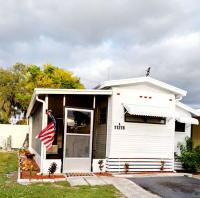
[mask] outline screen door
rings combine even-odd
[[[64,141],[63,172],[91,172],[91,161],[92,143],[93,121],[93,110],[84,109],[72,108],[65,108],[65,124]]]

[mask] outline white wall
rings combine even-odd
[[[106,170],[106,159],[93,159],[92,162],[92,171],[98,173],[96,172],[101,172],[99,166],[98,162],[100,161],[98,160],[103,160],[103,164],[101,165],[103,165],[102,172],[105,172]]]
[[[186,124],[185,127],[185,132],[177,132],[175,131],[174,149],[175,153],[176,151],[178,155],[180,153],[180,149],[176,146],[180,143],[185,143],[185,137],[191,137],[191,124]],[[176,111],[180,116],[187,117],[192,117],[190,113],[185,110],[180,108],[181,107],[176,107]]]
[[[21,148],[23,145],[24,141],[26,137],[26,134],[29,133],[29,129],[28,125],[18,125],[4,124],[0,124],[0,146],[3,147],[4,147],[4,143],[11,134],[11,144],[12,148]]]
[[[61,159],[45,159],[47,160],[43,160],[43,173],[47,174],[48,172],[48,170],[52,163],[55,162],[57,164],[57,168],[55,173],[59,174],[60,172],[61,174]]]
[[[171,93],[153,86],[145,84],[139,84],[134,86],[124,87],[113,87],[112,110],[112,126],[108,129],[111,130],[110,139],[107,145],[111,147],[107,156],[109,158],[169,158],[173,159],[174,155],[174,119],[167,120],[166,125],[152,124],[133,123],[129,123],[124,121],[124,109],[122,103],[133,104],[137,104],[141,100],[141,104],[145,103],[147,105],[154,106],[158,107],[158,112],[160,107],[168,108],[173,114],[175,110],[175,96]],[[125,130],[115,130],[114,126],[120,124],[125,126]],[[140,98],[141,94],[143,96],[150,96],[153,97],[149,100]],[[169,100],[172,99],[172,101]]]

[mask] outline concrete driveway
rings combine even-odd
[[[141,178],[129,178],[129,179],[145,189],[153,193],[165,198],[200,198],[200,180],[192,178],[182,176],[180,177],[161,177]]]

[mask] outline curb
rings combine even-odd
[[[189,173],[164,173],[162,174],[139,174],[141,175],[137,174],[139,175],[135,174],[129,174],[117,175],[113,175],[114,177],[125,178],[138,178],[153,177],[176,177],[180,176],[179,177],[183,176],[188,177],[193,177],[193,175]]]

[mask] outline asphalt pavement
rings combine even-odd
[[[200,180],[194,178],[182,176],[180,177],[163,177],[137,178],[130,178],[128,179],[132,181],[146,190],[152,192],[150,193],[156,194],[164,198],[200,198]]]

